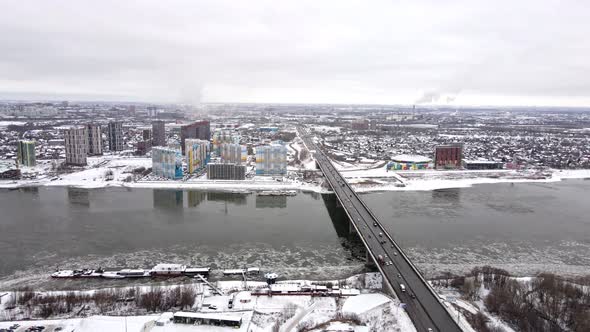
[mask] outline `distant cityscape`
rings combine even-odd
[[[288,155],[287,145],[294,137],[294,126],[307,123],[323,142],[327,153],[336,161],[351,163],[378,161],[386,161],[384,165],[390,171],[433,169],[512,169],[547,167],[562,169],[590,168],[590,116],[588,112],[572,110],[480,109],[441,109],[408,107],[244,105],[205,105],[200,107],[137,105],[81,104],[65,102],[57,103],[6,102],[0,105],[0,154],[2,178],[19,178],[19,168],[35,166],[38,160],[52,161],[54,170],[88,165],[87,157],[108,154],[123,156],[147,156],[152,158],[152,177],[178,180],[207,174],[208,179],[242,180],[252,176],[287,176],[287,164],[294,164],[294,155]]]

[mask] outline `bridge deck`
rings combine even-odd
[[[309,150],[316,150],[314,156],[315,160],[331,186],[368,251],[376,263],[387,284],[397,295],[401,302],[405,304],[405,308],[418,331],[438,331],[445,332],[462,331],[451,316],[438,296],[387,231],[342,176],[327,157],[319,150],[309,136],[299,132]],[[385,264],[380,264],[378,256],[382,256]],[[401,289],[401,284],[405,285],[405,290]]]

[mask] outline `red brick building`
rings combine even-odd
[[[195,122],[191,124],[182,126],[181,129],[181,151],[184,156],[185,153],[185,140],[188,138],[199,139],[209,141],[210,139],[210,121],[198,121],[200,122]]]
[[[453,169],[460,168],[462,164],[462,157],[463,143],[451,143],[453,144],[442,145],[436,146],[435,151],[434,164],[435,162],[435,168],[440,169]]]

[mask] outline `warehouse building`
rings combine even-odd
[[[189,312],[176,312],[173,316],[174,323],[178,323],[194,325],[205,325],[224,326],[238,328],[242,325],[242,316],[238,314],[227,314],[211,313]]]

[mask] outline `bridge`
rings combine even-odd
[[[418,332],[428,331],[453,332],[462,330],[446,308],[442,300],[422,276],[419,271],[388,232],[325,155],[317,146],[307,131],[302,128],[298,128],[300,135],[308,149],[312,152],[314,159],[330,185],[349,218],[352,225],[367,249],[368,254],[375,262],[383,277],[385,287],[394,292],[403,304],[406,310]]]

